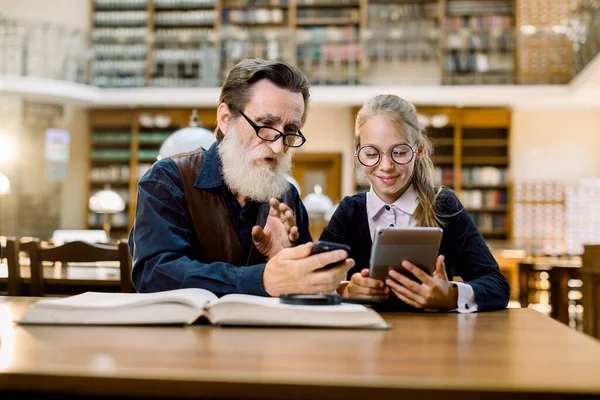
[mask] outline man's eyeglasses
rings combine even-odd
[[[362,147],[355,152],[355,155],[361,164],[368,167],[374,167],[381,161],[382,156],[389,153],[382,153],[380,150],[373,146],[368,145]],[[411,162],[414,157],[415,152],[410,145],[403,143],[395,146],[390,150],[389,154],[391,158],[396,164],[405,165]]]
[[[283,141],[284,145],[296,148],[302,146],[306,142],[305,138],[299,130],[297,132],[289,133],[284,133],[272,127],[266,126],[260,126],[255,123],[241,111],[239,112],[244,118],[254,129],[258,137],[264,141],[273,142],[277,141],[281,136]]]

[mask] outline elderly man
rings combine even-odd
[[[228,73],[222,88],[217,113],[216,143],[206,151],[201,149],[158,161],[139,181],[136,214],[129,241],[133,262],[133,280],[135,288],[142,293],[189,287],[204,288],[220,296],[230,293],[241,293],[266,296],[278,296],[285,293],[329,293],[334,291],[354,263],[343,250],[310,255],[312,246],[306,210],[295,188],[285,178],[291,167],[291,148],[303,146],[305,139],[300,130],[306,119],[309,96],[309,82],[303,73],[294,67],[283,63],[260,60],[244,60]]]

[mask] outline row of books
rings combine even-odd
[[[97,60],[106,58],[115,59],[126,58],[130,59],[145,58],[149,47],[145,44],[138,43],[140,44],[98,44],[94,45],[92,50],[95,59]]]
[[[130,177],[130,169],[129,165],[112,165],[108,166],[98,167],[98,166],[90,168],[90,182],[114,182],[125,183],[129,181]]]
[[[423,38],[414,40],[407,38],[403,41],[399,41],[394,39],[378,38],[370,40],[365,47],[365,52],[370,61],[374,63],[396,62],[401,63],[405,63],[405,72],[411,68],[419,69],[422,63],[434,65],[439,69],[438,58],[438,48],[436,44],[436,39]],[[415,76],[409,76],[409,78],[418,78]],[[416,71],[412,75],[417,75]]]
[[[89,155],[91,160],[127,160],[127,161],[131,158],[132,152],[127,149],[91,149]]]
[[[452,167],[445,167],[435,166],[434,171],[434,182],[439,185],[440,184],[447,186],[453,185],[454,172]]]
[[[146,26],[148,18],[148,11],[103,11],[101,12],[95,12],[93,17],[95,26],[114,26],[118,25],[135,26]]]
[[[127,8],[128,9],[136,8],[145,9],[147,6],[148,0],[94,0],[94,7],[97,9],[102,9],[106,8],[111,9]]]
[[[359,9],[345,8],[341,8],[321,9],[313,8],[311,9],[308,8],[304,9],[297,9],[297,19],[299,23],[303,20],[320,19],[328,19],[332,20],[341,19],[347,19],[355,21],[358,21],[359,13]]]
[[[275,6],[285,7],[289,5],[289,0],[224,0],[221,5],[225,8],[237,8],[260,7],[271,7]]]
[[[140,41],[144,42],[149,35],[147,27],[93,27],[91,34],[93,42],[106,41],[118,42],[131,41]]]
[[[140,149],[137,154],[139,159],[150,160],[148,159],[156,160],[158,156],[158,149]]]
[[[93,81],[94,85],[102,88],[113,87],[127,88],[140,87],[144,86],[145,82],[145,77],[141,75],[133,76],[105,76],[102,75],[98,76],[94,76]]]
[[[486,32],[479,32],[466,35],[459,32],[446,34],[446,49],[458,49],[494,51],[503,51],[505,52],[513,50],[515,46],[514,36],[512,32],[505,31],[494,34],[489,34]]]
[[[108,59],[106,60],[97,60],[93,63],[92,67],[92,71],[96,74],[105,73],[112,73],[116,74],[120,73],[127,74],[141,74],[146,68],[146,60],[135,60],[129,59],[125,60],[119,59]]]
[[[445,70],[450,73],[460,74],[471,73],[490,73],[488,72],[504,73],[511,78],[514,71],[514,58],[512,54],[498,55],[492,56],[477,52],[469,53],[456,50],[451,54],[447,54],[444,60],[445,66]],[[470,52],[473,50],[465,50]]]
[[[331,0],[298,0],[297,5],[300,7],[315,6],[313,7],[324,6],[328,6],[335,3]],[[341,7],[359,7],[359,0],[335,0],[336,6]]]
[[[216,18],[216,12],[213,10],[193,10],[191,11],[164,11],[156,12],[154,16],[154,21],[155,25],[176,25],[174,26],[182,25],[213,24]]]
[[[446,29],[457,30],[483,30],[487,29],[492,30],[507,30],[513,28],[513,18],[508,16],[503,16],[460,16],[446,17],[445,24]]]
[[[275,40],[253,39],[255,40],[226,40],[223,44],[222,50],[224,59],[222,65],[224,75],[236,62],[245,58],[263,58],[273,60],[279,60],[284,59],[291,49],[282,42]]]
[[[313,27],[299,28],[296,32],[296,39],[299,44],[306,43],[321,43],[341,41],[356,41],[359,39],[357,27],[350,25],[345,26],[337,26],[319,27],[315,26]]]
[[[157,144],[161,144],[170,136],[172,132],[157,131],[159,132],[143,132],[139,133],[138,138],[139,143],[143,143],[150,144],[150,143]]]
[[[215,0],[154,0],[154,4],[155,8],[174,8],[178,7],[182,8],[189,7],[196,7],[200,6],[205,7],[210,7],[215,5]]]
[[[449,0],[447,3],[446,13],[450,15],[455,14],[455,15],[474,14],[489,14],[493,13],[497,14],[508,13],[513,13],[513,0]]]
[[[298,59],[308,59],[328,61],[351,61],[358,62],[361,56],[361,46],[358,44],[318,44],[314,45],[298,47],[297,54]]]
[[[94,149],[90,151],[90,156],[91,160],[129,160],[132,156],[131,150],[125,149]],[[158,149],[139,149],[136,156],[140,159],[156,159],[158,155]]]
[[[152,55],[152,60],[155,62],[182,61],[205,61],[204,59],[205,55],[203,50],[198,48],[189,48],[183,49],[177,48],[173,49],[167,48],[169,49],[155,49]]]
[[[216,37],[216,33],[212,27],[200,28],[196,27],[192,28],[184,28],[180,27],[176,28],[160,28],[160,27],[155,30],[155,42],[165,42],[185,43],[193,41],[211,42]]]
[[[130,179],[130,165],[111,165],[109,166],[95,166],[90,169],[90,183],[128,184]],[[137,170],[137,179],[141,178],[145,173],[146,171],[150,169],[153,163],[138,163]]]
[[[498,185],[506,183],[506,168],[500,167],[485,166],[481,167],[466,167],[462,169],[462,176],[463,184],[482,185]]]
[[[368,14],[369,22],[390,23],[398,23],[399,20],[404,19],[412,20],[425,19],[433,19],[438,17],[438,5],[435,1],[430,3],[389,4],[381,4],[377,3],[368,5]]]
[[[132,9],[136,8],[141,9],[146,9],[148,4],[148,0],[94,0],[94,5],[95,9]],[[215,6],[215,0],[155,0],[153,1],[155,8],[175,8],[196,7],[200,6],[205,7]]]
[[[333,63],[330,65],[325,64],[325,60],[315,60],[308,58],[304,59],[298,59],[299,67],[303,70],[312,85],[354,85],[358,84],[358,62],[354,61],[345,63]]]
[[[491,186],[500,185],[505,185],[507,181],[507,171],[505,167],[481,166],[483,167],[463,167],[462,172],[462,185],[487,185]],[[434,182],[446,185],[451,185],[453,181],[454,175],[453,167],[443,167],[438,165],[434,169]]]
[[[483,207],[488,208],[505,207],[508,199],[506,190],[463,190],[461,193],[461,199],[463,204],[466,208],[475,209],[481,208]]]
[[[131,133],[127,132],[92,132],[92,143],[129,143],[131,140]]]
[[[223,23],[235,23],[258,24],[280,24],[286,22],[286,14],[283,9],[275,8],[271,9],[267,8],[253,8],[245,10],[239,9],[227,9],[223,10]]]

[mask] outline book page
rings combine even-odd
[[[223,325],[272,326],[321,327],[356,328],[386,329],[390,327],[381,316],[372,309],[368,308],[363,305],[343,303],[338,305],[324,306],[298,305],[281,304],[279,298],[275,298],[238,294],[231,294],[211,303],[206,313],[206,317],[214,324]]]
[[[366,307],[359,304],[355,304],[343,303],[339,305],[323,306],[289,305],[281,303],[279,298],[273,297],[267,297],[239,294],[228,294],[216,301],[219,303],[238,303],[253,304],[259,306],[286,309],[305,309],[317,312],[334,312],[349,313],[363,311]]]
[[[216,300],[218,297],[211,292],[203,289],[193,288],[181,289],[151,293],[120,293],[98,292],[88,292],[77,295],[55,299],[41,299],[35,303],[35,307],[49,309],[115,309],[131,307],[138,307],[142,305],[166,303],[182,303],[202,311],[206,303]]]

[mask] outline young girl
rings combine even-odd
[[[456,310],[460,312],[471,312],[506,308],[509,300],[510,287],[480,234],[459,200],[450,189],[434,187],[433,178],[432,145],[419,125],[415,106],[395,95],[379,95],[367,101],[357,115],[355,128],[356,142],[356,158],[371,185],[371,191],[344,198],[319,239],[350,245],[355,265],[349,272],[350,281],[342,283],[337,292],[347,297],[393,298],[398,305],[407,305],[420,309]],[[406,260],[401,264],[422,282],[419,283],[391,270],[385,282],[369,277],[368,265],[374,233],[377,227],[414,227],[441,227],[444,231],[434,275],[430,276]],[[451,282],[454,275],[462,277],[463,282]]]

